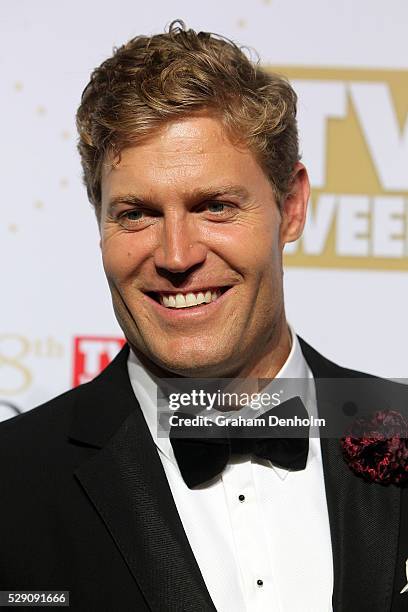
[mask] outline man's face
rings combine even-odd
[[[282,219],[270,182],[253,154],[246,148],[232,144],[218,119],[204,115],[171,121],[141,144],[124,150],[117,164],[106,163],[102,177],[101,244],[104,266],[112,294],[115,312],[130,344],[160,367],[183,376],[231,376],[242,368],[247,360],[265,351],[280,331],[284,317],[282,283],[282,251],[285,241],[294,239],[292,225]]]

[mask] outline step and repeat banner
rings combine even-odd
[[[403,0],[343,0],[278,0],[193,2],[152,0],[148,3],[120,0],[113,5],[95,0],[62,2],[17,0],[0,9],[1,108],[2,112],[0,252],[2,286],[0,340],[0,420],[7,419],[95,376],[115,355],[125,341],[112,312],[108,287],[103,275],[96,221],[82,185],[74,119],[82,91],[92,69],[112,53],[112,48],[139,34],[161,33],[172,20],[181,18],[192,28],[220,33],[259,53],[260,61],[267,69],[289,76],[298,94],[302,158],[309,171],[313,190],[303,238],[287,248],[284,262],[287,317],[299,334],[327,356],[343,365],[392,378],[407,378],[408,244],[408,4]]]

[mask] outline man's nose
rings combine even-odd
[[[154,255],[154,260],[156,267],[168,270],[173,273],[182,273],[187,271],[192,267],[204,262],[207,254],[207,248],[199,239],[197,230],[194,226],[193,220],[184,217],[175,216],[164,218],[160,238],[160,243],[156,249]]]

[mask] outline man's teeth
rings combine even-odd
[[[217,289],[213,291],[207,290],[206,292],[190,293],[185,294],[179,293],[175,295],[163,295],[159,294],[160,303],[166,307],[171,308],[183,308],[202,304],[206,304],[216,300],[221,295],[221,291]]]

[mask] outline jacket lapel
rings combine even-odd
[[[140,588],[150,608],[154,611],[180,611],[215,610],[183,528],[158,454],[130,384],[127,369],[128,346],[125,347],[103,373],[83,390],[70,433],[70,439],[100,448],[92,457],[75,470],[75,475],[106,526]]]
[[[398,537],[400,514],[400,489],[394,486],[382,486],[375,483],[369,483],[354,475],[343,460],[339,440],[321,438],[321,444],[324,474],[332,542],[334,573],[333,606],[334,612],[349,612],[357,609],[361,612],[386,612],[390,610],[398,545]],[[333,387],[326,379],[356,377],[357,374],[339,367],[322,357],[300,338],[302,351],[313,373],[315,379],[319,416],[330,420],[330,412],[339,407],[338,397],[333,397]],[[361,373],[361,378],[369,376]]]

